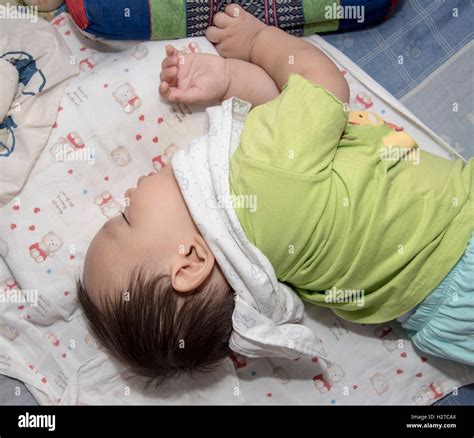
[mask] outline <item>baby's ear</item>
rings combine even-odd
[[[213,271],[215,264],[215,260],[211,251],[201,235],[196,234],[189,245],[184,245],[184,249],[177,254],[172,260],[171,273],[171,280],[173,288],[178,292],[189,293],[195,291],[198,287],[202,285]]]

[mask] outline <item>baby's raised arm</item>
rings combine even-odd
[[[255,105],[262,104],[275,98],[286,83],[290,73],[297,73],[317,84],[323,86],[343,102],[349,102],[349,87],[343,75],[332,61],[319,49],[303,40],[290,35],[275,27],[265,25],[242,9],[239,5],[231,4],[214,17],[213,25],[206,30],[206,37],[214,43],[221,57],[215,55],[187,53],[179,52],[170,45],[166,47],[167,56],[162,65],[160,93],[166,100],[173,102],[208,104],[214,104],[233,96],[238,97]]]
[[[226,59],[229,65],[230,77],[230,83],[226,93],[222,100],[235,96],[252,104],[252,106],[260,105],[273,99],[279,95],[280,90],[275,82],[264,69],[257,65],[242,60],[231,58]]]
[[[319,49],[303,40],[294,37],[275,27],[268,26],[258,33],[252,45],[250,53],[250,61],[262,67],[273,79],[280,89],[287,83],[289,73],[297,73],[316,84],[321,85],[331,92],[344,103],[349,102],[350,93],[348,84],[344,77],[335,64]]]
[[[348,85],[343,75],[332,61],[320,50],[302,39],[292,36],[273,26],[267,26],[235,4],[230,4],[225,8],[225,12],[217,13],[214,19],[214,25],[208,28],[206,35],[210,41],[216,44],[216,48],[223,57],[237,58],[243,61],[248,61],[263,68],[278,86],[280,90],[287,83],[289,73],[297,73],[317,84],[322,85],[331,92],[343,102],[349,102],[350,93]],[[245,77],[236,77],[233,86],[236,91],[244,87]]]

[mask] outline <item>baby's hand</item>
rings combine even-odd
[[[178,52],[172,45],[166,45],[166,57],[162,63],[162,70],[160,76],[161,84],[160,82],[159,93],[164,99],[170,102],[177,102],[203,104],[208,104],[220,102],[224,97],[230,85],[230,68],[229,63],[225,59],[215,55]]]

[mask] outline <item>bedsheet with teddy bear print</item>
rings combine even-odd
[[[20,194],[1,209],[0,250],[2,257],[1,290],[18,291],[18,298],[36,292],[37,302],[33,307],[20,302],[3,303],[0,309],[0,373],[23,380],[40,404],[423,404],[429,404],[463,385],[474,381],[474,369],[425,355],[416,351],[398,324],[360,325],[345,322],[326,309],[307,306],[304,323],[318,334],[331,361],[330,367],[311,357],[293,359],[250,359],[233,354],[214,373],[195,380],[184,377],[157,388],[143,389],[143,380],[131,374],[107,355],[89,332],[75,295],[74,280],[81,273],[84,256],[91,238],[106,220],[118,214],[123,206],[123,193],[141,175],[161,168],[175,151],[207,131],[207,120],[203,107],[165,104],[158,96],[159,70],[166,42],[130,43],[128,49],[117,52],[102,42],[104,50],[98,50],[97,42],[84,37],[64,14],[56,28],[74,55],[81,72],[67,87],[57,110],[57,117],[49,139]],[[447,145],[347,58],[319,37],[308,39],[330,55],[345,74],[351,87],[352,109],[369,112],[407,130],[423,148],[446,157],[457,156]],[[214,48],[203,37],[173,41],[184,50],[215,53]]]

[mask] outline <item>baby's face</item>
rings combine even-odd
[[[86,288],[94,300],[103,290],[126,288],[126,282],[132,269],[145,264],[157,273],[169,271],[184,255],[182,250],[196,234],[197,230],[193,222],[173,174],[172,167],[169,165],[164,167],[160,173],[151,173],[138,179],[136,188],[130,188],[124,193],[129,205],[124,209],[123,214],[108,220],[97,233],[89,246],[84,265],[84,280]]]

